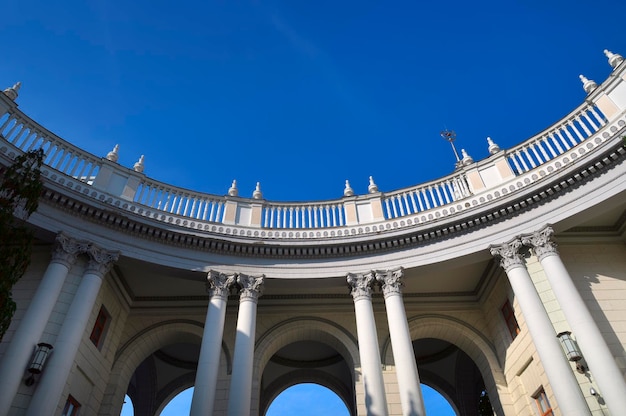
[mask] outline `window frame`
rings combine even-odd
[[[106,308],[102,305],[94,322],[89,338],[96,348],[101,349],[102,346],[110,325],[111,320],[111,316],[108,312]]]
[[[554,416],[554,413],[547,396],[543,387],[540,387],[536,393],[532,395],[533,398],[537,407],[538,415],[541,416]]]
[[[517,320],[515,316],[515,311],[511,303],[508,298],[506,300],[500,309],[503,318],[512,340],[514,340],[521,331]]]
[[[79,402],[70,394],[67,399],[65,405],[61,414],[61,416],[78,416],[81,406],[80,402]]]

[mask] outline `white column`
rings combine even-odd
[[[561,259],[554,243],[550,241],[553,231],[551,227],[547,227],[542,230],[531,235],[522,237],[522,242],[532,247],[542,266],[553,291],[559,303],[572,330],[576,336],[576,340],[595,379],[608,408],[613,415],[626,415],[626,383],[607,344],[580,294],[574,284]]]
[[[190,412],[190,416],[201,416],[213,414],[221,347],[229,289],[235,281],[235,275],[228,275],[210,270],[207,277],[207,286],[211,297],[207,312],[204,328],[202,343],[197,369],[194,392]]]
[[[387,416],[388,412],[380,357],[378,340],[371,298],[371,286],[374,281],[374,277],[372,273],[366,274],[347,274],[347,281],[350,287],[354,302],[361,369],[368,415]]]
[[[416,361],[402,297],[403,277],[403,268],[384,272],[376,272],[376,279],[381,283],[384,296],[396,372],[403,415],[418,416],[425,416],[425,411]]]
[[[250,414],[254,347],[255,342],[256,314],[258,298],[260,296],[265,276],[256,277],[240,274],[237,277],[237,282],[241,288],[236,337],[233,358],[233,367],[229,393],[228,416],[238,416]]]
[[[583,415],[587,416],[591,414],[570,366],[558,341],[552,324],[519,253],[519,249],[522,245],[521,240],[517,239],[509,243],[491,247],[491,254],[500,257],[501,265],[505,270],[520,307],[530,334],[557,401],[562,414],[568,416]]]
[[[90,260],[75,295],[69,308],[65,319],[55,342],[54,349],[38,383],[26,414],[28,416],[41,416],[55,411],[64,389],[68,377],[74,363],[75,356],[86,328],[87,322],[92,310],[104,276],[118,257],[120,253],[106,251],[92,245],[88,250]]]
[[[88,243],[72,239],[63,234],[59,234],[56,238],[56,244],[49,264],[31,302],[9,344],[0,365],[0,415],[6,415],[22,381],[35,345],[38,343],[47,323],[69,271],[79,253],[87,251]]]

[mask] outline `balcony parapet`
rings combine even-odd
[[[606,142],[622,131],[626,125],[626,65],[622,61],[605,82],[591,90],[584,103],[548,128],[511,149],[500,150],[492,144],[493,154],[487,158],[461,167],[451,174],[440,179],[390,192],[375,192],[367,195],[347,196],[337,200],[306,202],[278,202],[229,195],[220,196],[197,192],[156,181],[135,170],[124,167],[109,159],[95,156],[58,137],[21,112],[9,97],[0,94],[0,133],[4,142],[0,142],[0,153],[12,158],[21,152],[42,148],[46,154],[42,174],[50,181],[80,194],[83,198],[92,199],[146,219],[202,232],[262,239],[279,239],[302,240],[343,238],[387,231],[445,220],[461,212],[496,202],[547,178],[558,178],[560,172],[597,151]]]

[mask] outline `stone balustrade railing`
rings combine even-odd
[[[517,146],[507,151],[507,158],[511,165],[518,174],[527,172],[558,156],[563,154],[591,136],[606,124],[606,118],[596,106],[585,102],[571,113],[547,129]]]
[[[279,238],[295,239],[328,238],[359,235],[441,220],[457,212],[492,202],[550,175],[556,175],[571,162],[590,153],[623,130],[626,125],[626,64],[620,63],[608,79],[599,86],[584,78],[585,89],[589,94],[584,103],[552,126],[509,150],[501,150],[490,141],[490,157],[476,163],[465,160],[453,174],[434,181],[382,194],[375,189],[370,194],[317,202],[281,203],[260,199],[210,195],[172,186],[146,177],[140,170],[126,168],[107,158],[99,158],[71,144],[45,129],[18,109],[12,93],[0,94],[0,134],[6,143],[0,142],[0,154],[12,155],[41,147],[45,153],[44,176],[87,197],[147,218],[188,228],[221,234],[275,239]]]

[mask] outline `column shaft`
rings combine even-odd
[[[368,415],[383,416],[388,415],[387,404],[377,334],[371,298],[371,284],[375,278],[371,275],[355,275],[349,274],[348,282],[352,288],[354,303],[362,378],[365,392],[365,399]]]
[[[626,382],[610,350],[584,301],[573,282],[556,249],[556,245],[548,240],[554,231],[548,227],[543,230],[530,236],[523,238],[525,244],[532,245],[546,274],[547,278],[571,328],[594,377],[602,395],[611,413],[617,415],[626,415]]]
[[[233,368],[229,393],[228,416],[250,415],[255,335],[257,303],[264,276],[257,278],[240,274],[236,280],[243,288],[240,297],[235,345],[233,356]]]
[[[401,291],[402,285],[401,278],[403,274],[403,269],[376,273],[377,280],[382,283],[394,360],[403,415],[424,416],[425,412],[417,366]]]
[[[53,258],[47,268],[26,312],[22,318],[18,327],[13,336],[0,364],[0,415],[6,415],[22,381],[35,345],[39,342],[50,315],[56,303],[70,269],[76,258],[76,254],[85,248],[84,243],[73,240],[59,233],[56,240],[56,245]]]
[[[511,285],[519,304],[527,326],[536,349],[558,403],[562,414],[570,416],[582,415],[587,416],[591,414],[570,366],[556,337],[555,331],[527,270],[517,252],[522,243],[516,240],[509,245],[502,245],[500,251],[496,248],[492,248],[492,254],[500,255],[503,259],[502,264],[505,269]]]
[[[74,362],[75,357],[101,285],[103,277],[110,266],[110,262],[117,259],[117,253],[106,253],[92,246],[89,250],[90,255],[96,251],[97,260],[92,259],[80,283],[54,345],[55,349],[48,362],[29,405],[26,416],[38,416],[54,412],[57,406]],[[103,254],[107,260],[102,259]]]
[[[212,414],[214,410],[215,398],[223,332],[227,302],[228,289],[234,280],[234,276],[227,276],[209,271],[209,285],[213,286],[210,290],[212,294],[206,316],[201,349],[197,369],[194,392],[190,412],[190,416],[200,416]]]

